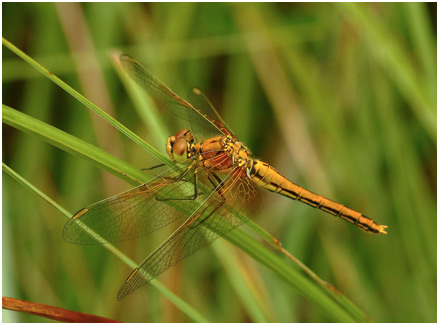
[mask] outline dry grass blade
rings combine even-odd
[[[78,312],[43,304],[7,297],[2,297],[2,308],[29,314],[40,316],[51,319],[65,322],[82,323],[115,323],[119,321],[117,321],[89,314]]]

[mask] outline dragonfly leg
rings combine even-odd
[[[163,163],[161,164],[146,168],[142,168],[140,169],[141,171],[152,170],[166,165]],[[124,172],[123,171],[123,175],[130,178],[131,179],[135,181],[140,184],[144,184],[144,182],[142,182],[129,176],[129,175]]]
[[[223,190],[223,188],[224,184],[222,183],[220,178],[215,174],[211,173],[208,174],[208,179],[214,187],[215,188],[217,188],[217,191],[223,203],[221,204],[224,204],[226,200]]]
[[[142,168],[141,171],[150,170],[157,169],[155,168],[161,167],[166,165],[163,163],[161,164],[146,168]]]
[[[216,190],[221,201],[217,203],[215,207],[213,209],[207,216],[203,217],[203,219],[198,225],[202,224],[203,223],[220,208],[222,207],[222,206],[226,201],[226,200],[222,187],[223,187],[223,183],[222,183],[220,178],[215,174],[210,173],[206,176],[210,182]],[[194,215],[193,220],[186,226],[189,226],[196,220],[204,214],[209,207],[207,205],[202,211],[195,216]]]
[[[198,175],[196,171],[194,174],[193,186],[194,185],[194,195],[188,198],[160,198],[156,196],[156,200],[161,201],[194,201],[197,199],[198,195]],[[184,175],[185,177],[186,171],[185,173],[177,178],[164,178],[172,182],[170,183],[175,182],[175,183],[181,181],[185,182],[190,183],[189,181],[183,179]]]

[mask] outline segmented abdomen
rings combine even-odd
[[[365,231],[373,233],[387,233],[384,229],[388,227],[380,225],[362,214],[343,205],[323,197],[323,196],[313,193],[290,181],[276,171],[273,167],[266,163],[257,160],[253,160],[253,165],[249,173],[249,175],[252,181],[259,186],[273,192],[281,194],[295,200],[298,200],[311,206],[317,208],[330,214],[341,218],[359,227]]]

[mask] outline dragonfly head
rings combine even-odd
[[[181,129],[183,130],[178,131],[175,136],[172,136],[168,138],[166,147],[168,154],[173,161],[178,163],[186,161],[190,156],[192,146],[194,141],[194,137],[191,131],[186,129]]]

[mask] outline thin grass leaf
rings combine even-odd
[[[12,108],[3,104],[2,107],[2,114],[3,122],[22,131],[33,135],[65,151],[92,163],[98,167],[126,180],[135,186],[135,180],[145,180],[146,175],[133,166],[113,156],[109,155],[104,151],[69,134]],[[130,179],[122,173],[131,175]]]
[[[384,27],[383,22],[373,17],[369,8],[366,8],[366,4],[354,3],[341,3],[338,7],[347,13],[346,15],[352,24],[359,27],[359,30],[364,34],[366,41],[379,62],[400,89],[402,95],[405,96],[413,112],[430,136],[431,140],[436,142],[437,138],[436,134],[437,130],[436,123],[437,118],[435,92],[432,92],[432,88],[421,78],[416,68],[404,47],[401,43],[399,35],[393,35]]]
[[[270,315],[268,315],[267,306],[264,306],[264,301],[258,299],[257,290],[254,286],[254,279],[247,277],[245,267],[239,257],[229,249],[221,242],[214,244],[213,249],[222,264],[225,271],[228,276],[228,278],[236,293],[240,298],[252,322],[265,323],[270,322]]]
[[[433,33],[432,27],[429,23],[429,18],[427,8],[427,4],[422,2],[404,2],[402,4],[409,21],[409,30],[411,38],[416,50],[416,57],[418,57],[423,68],[423,72],[426,76],[432,88],[436,88],[437,81],[436,69],[432,68],[436,66],[436,49],[434,48],[435,40]]]
[[[139,137],[119,122],[106,113],[68,85],[48,70],[35,61],[4,38],[1,39],[4,46],[5,46],[28,63],[39,72],[59,86],[73,97],[107,121],[123,134],[145,149],[156,158],[162,160],[165,164],[170,164],[170,160],[165,158],[154,148],[149,145]]]
[[[365,319],[357,318],[347,310],[341,307],[336,301],[331,298],[323,291],[321,287],[316,285],[292,267],[290,263],[261,244],[256,240],[239,229],[233,230],[233,236],[226,233],[225,238],[235,245],[246,251],[251,256],[283,279],[287,283],[295,288],[304,296],[323,309],[330,319],[339,322],[361,322]]]
[[[121,53],[118,51],[113,51],[112,58],[113,65],[129,96],[134,105],[135,108],[142,120],[144,125],[151,129],[151,134],[155,136],[156,141],[151,143],[165,143],[169,134],[166,130],[165,124],[154,106],[153,102],[137,84],[127,76],[120,65],[119,58]]]
[[[138,185],[136,179],[141,179],[145,180],[146,175],[139,170],[125,162],[120,160],[89,144],[73,136],[13,109],[3,104],[2,114],[3,122],[24,132],[34,135],[43,140],[67,152],[91,162],[98,167],[103,169],[129,182],[134,185]],[[185,313],[194,320],[205,323],[205,319],[177,296],[168,290],[159,281],[154,281],[153,285],[177,306]],[[21,178],[19,182],[25,185],[46,200],[60,212],[70,218],[72,215],[55,203],[42,193]],[[111,245],[103,245],[133,269],[137,264]],[[18,180],[18,176],[16,173],[14,178]],[[128,177],[124,175],[133,175]],[[122,170],[126,170],[125,174]]]
[[[155,280],[150,283],[158,290],[190,318],[197,322],[204,323],[209,322],[192,307],[175,294],[167,289],[166,287],[157,280]],[[5,172],[22,185],[37,195],[66,217],[70,219],[73,215],[59,205],[53,200],[38,189],[5,164],[2,162],[2,170]],[[111,244],[103,245],[103,246],[120,259],[131,268],[135,268],[137,264],[127,256]],[[89,231],[94,232],[90,228]]]

